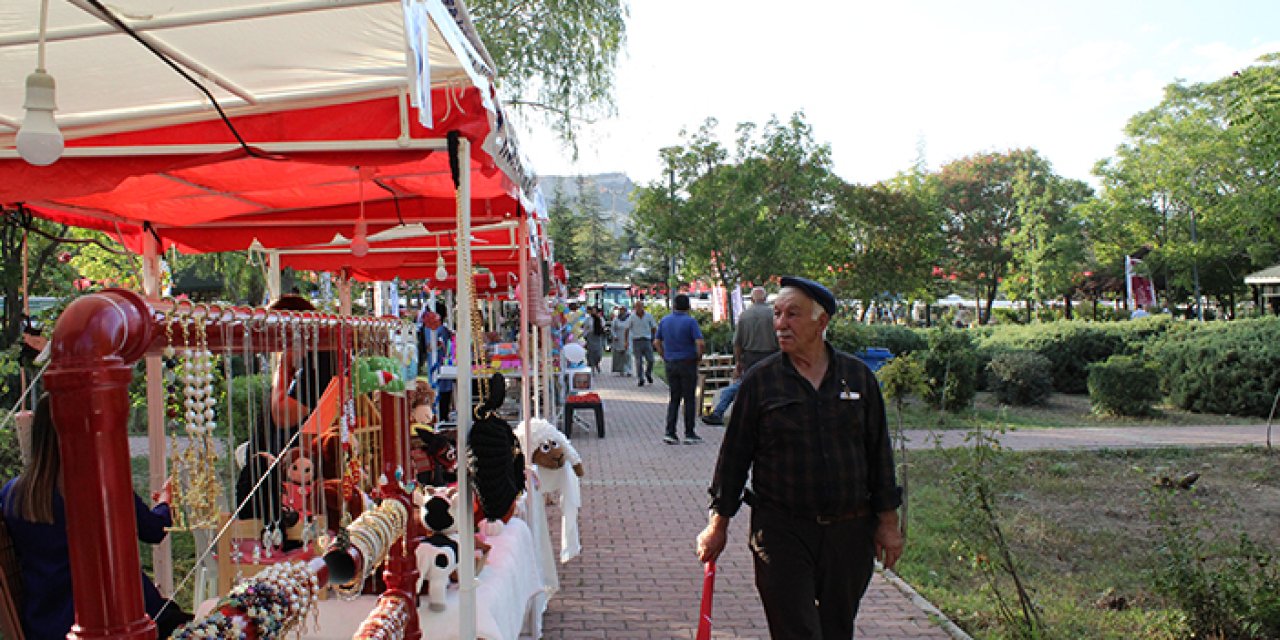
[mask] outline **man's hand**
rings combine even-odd
[[[714,562],[725,548],[727,541],[728,518],[713,513],[707,526],[698,536],[696,540],[696,552],[701,562],[705,563]]]
[[[892,570],[903,551],[905,542],[901,534],[898,515],[896,511],[886,511],[879,514],[879,521],[874,537],[876,557],[886,569]]]

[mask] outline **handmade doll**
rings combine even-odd
[[[475,410],[475,421],[470,432],[468,461],[475,487],[484,526],[484,533],[491,536],[500,534],[503,525],[514,513],[516,500],[524,488],[524,455],[510,424],[498,416],[495,410],[505,400],[505,380],[501,374],[494,374],[489,383],[489,394]]]
[[[284,470],[285,481],[283,485],[282,504],[287,509],[291,509],[304,519],[309,519],[314,513],[314,501],[313,494],[318,470],[310,457],[302,449],[292,448],[285,451],[279,463]]]
[[[439,433],[414,425],[415,438],[411,441],[410,458],[415,479],[418,484],[425,486],[444,486],[457,481],[457,455],[455,441],[451,435],[453,431]]]
[[[584,472],[581,457],[565,435],[549,422],[535,417],[530,423],[530,436],[532,445],[527,447],[548,504],[560,503],[562,517],[560,562],[566,562],[577,556],[581,551],[578,524],[578,513],[581,506],[580,479]],[[522,436],[524,431],[522,423],[515,431]]]
[[[456,581],[459,550],[454,509],[457,490],[456,486],[446,487],[426,487],[415,492],[414,499],[420,508],[420,513],[427,535],[420,540],[415,552],[419,573],[418,593],[422,593],[422,585],[426,583],[429,607],[432,611],[441,611],[445,609],[446,592],[450,581]],[[475,546],[476,572],[477,576],[483,568],[486,555],[490,547],[477,536]]]

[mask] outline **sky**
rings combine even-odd
[[[1248,66],[1264,53],[1280,51],[1280,0],[1023,0],[1017,1],[957,0],[629,0],[628,43],[616,73],[617,116],[584,127],[576,163],[552,134],[527,122],[520,135],[522,147],[538,174],[562,175],[622,172],[643,185],[660,177],[659,148],[681,143],[680,130],[695,131],[708,116],[718,120],[720,142],[731,146],[737,122],[761,123],[802,111],[817,141],[830,145],[835,172],[847,181],[870,185],[910,168],[922,155],[930,170],[975,153],[1032,147],[1049,160],[1060,175],[1096,183],[1090,172],[1097,161],[1112,156],[1130,117],[1159,105],[1164,87],[1176,81],[1207,82]]]

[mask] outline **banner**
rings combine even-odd
[[[1131,310],[1152,306],[1156,304],[1156,294],[1153,281],[1149,276],[1139,274],[1138,271],[1142,261],[1138,259],[1125,256],[1125,263],[1127,299]]]

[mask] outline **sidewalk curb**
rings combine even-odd
[[[906,582],[891,570],[885,569],[877,562],[877,566],[884,578],[901,592],[955,640],[972,640],[974,639],[956,625],[944,614]]]

